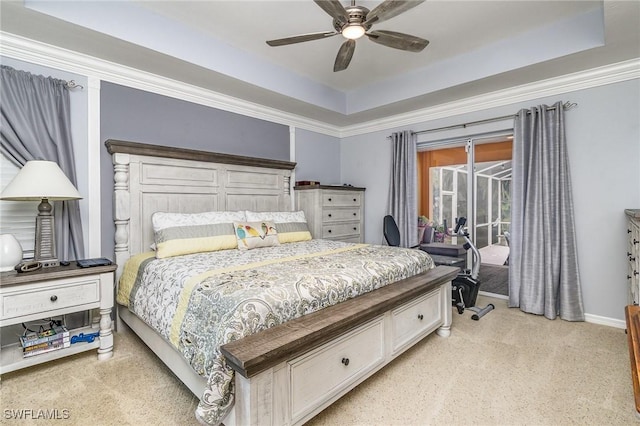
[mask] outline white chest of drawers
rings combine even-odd
[[[627,281],[629,286],[628,289],[628,305],[636,305],[640,304],[640,209],[627,209],[625,212],[628,218],[627,231],[628,245],[627,243],[626,254],[628,261]]]
[[[99,308],[100,317],[99,325],[69,330],[71,336],[86,333],[99,332],[99,337],[91,342],[74,343],[70,347],[25,358],[17,338],[16,342],[2,347],[0,353],[0,375],[37,364],[92,349],[97,349],[98,359],[102,360],[110,358],[113,353],[113,339],[110,316],[113,305],[113,293],[115,265],[80,268],[73,262],[68,266],[62,266],[44,269],[28,273],[3,272],[0,276],[0,327],[23,323]]]
[[[336,240],[347,242],[360,243],[364,241],[364,188],[316,185],[317,186],[295,186],[296,208],[304,211],[312,237],[317,238]]]

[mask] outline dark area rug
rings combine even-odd
[[[481,291],[508,296],[508,266],[481,264],[479,275],[480,286],[479,289]]]

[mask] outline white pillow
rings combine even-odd
[[[209,212],[188,214],[157,212],[152,215],[152,221],[154,232],[156,258],[162,258],[195,253],[232,249],[238,247],[233,223],[239,219],[244,220],[244,211],[234,212],[220,211],[222,212]]]
[[[305,223],[307,222],[305,216],[304,211],[293,211],[267,212],[263,212],[245,211],[246,219],[248,221],[255,221],[272,220],[275,224],[282,223],[291,223],[289,222]]]
[[[212,212],[194,213],[178,213],[156,212],[152,214],[152,221],[154,232],[171,227],[227,223],[232,223],[236,221],[245,221],[246,219],[244,211],[210,211]]]

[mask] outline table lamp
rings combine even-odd
[[[74,186],[55,162],[34,160],[28,161],[13,179],[5,188],[0,196],[0,200],[21,201],[41,201],[38,207],[39,214],[36,218],[35,245],[35,260],[42,263],[43,267],[60,266],[56,253],[55,232],[53,207],[48,201],[57,201],[78,199],[82,198]]]

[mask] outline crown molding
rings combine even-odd
[[[323,134],[341,138],[375,132],[488,109],[544,97],[557,95],[640,78],[640,57],[630,60],[510,88],[410,112],[349,126],[339,127],[236,98],[199,87],[76,52],[0,31],[0,55],[78,74],[194,103]]]
[[[85,76],[98,78],[101,80],[190,102],[243,115],[289,126],[293,126],[336,137],[340,136],[340,129],[329,124],[288,113],[189,84],[90,56],[9,33],[0,31],[0,55]]]
[[[640,58],[634,59],[592,69],[510,88],[431,107],[356,125],[343,127],[340,133],[340,137],[347,137],[422,123],[429,121],[513,104],[534,99],[562,94],[640,78]]]

